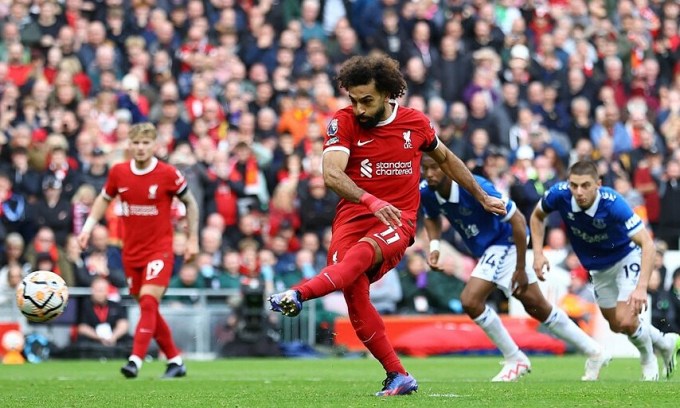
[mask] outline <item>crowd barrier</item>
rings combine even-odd
[[[225,324],[234,311],[231,305],[233,298],[240,295],[239,289],[168,289],[165,297],[190,297],[195,303],[189,305],[165,302],[161,304],[161,312],[168,322],[177,345],[189,359],[199,360],[215,358],[219,353],[218,341],[220,326]],[[73,328],[77,322],[77,299],[90,296],[90,289],[85,287],[70,287],[69,292],[69,303],[63,314],[51,322],[38,324],[28,323],[22,317],[18,309],[13,306],[0,308],[0,325],[12,326],[17,323],[25,334],[37,333],[46,336],[56,347],[66,347],[72,339]],[[275,317],[281,333],[280,340],[286,342],[299,342],[312,345],[316,342],[315,321],[316,317],[315,307],[308,307],[299,318],[293,319]],[[139,319],[139,307],[129,295],[127,289],[120,289],[121,303],[127,308],[131,335]],[[266,300],[263,299],[263,312],[266,317],[270,313],[266,307]]]
[[[227,300],[240,295],[239,289],[169,289],[165,296],[192,298],[196,303],[189,305],[175,306],[165,303],[161,305],[161,312],[166,318],[173,331],[177,344],[191,359],[211,359],[217,355],[217,334],[219,326],[224,323],[233,312],[232,308]],[[0,324],[18,322],[26,334],[33,333],[45,334],[54,344],[61,347],[67,345],[71,338],[73,325],[77,322],[76,302],[74,300],[91,294],[89,288],[72,287],[68,289],[72,300],[63,315],[54,321],[46,324],[27,324],[15,307],[0,307]],[[298,342],[313,346],[316,342],[316,307],[310,302],[300,317],[293,319],[279,318],[280,341],[289,343]],[[608,346],[616,357],[637,357],[637,352],[624,335],[616,334],[610,331],[606,322],[598,311],[595,320],[593,334],[597,341]],[[551,303],[556,304],[567,291],[569,278],[553,270],[548,274],[546,282],[540,282],[541,289]],[[357,351],[363,347],[355,337],[351,326],[346,318],[339,318],[336,325],[336,343]],[[666,251],[664,259],[667,272],[664,288],[670,288],[673,273],[680,265],[680,251]],[[139,317],[139,310],[132,298],[128,294],[126,289],[121,289],[121,301],[128,309],[128,315],[131,325],[130,331],[133,332]],[[403,328],[413,324],[413,316],[391,316],[385,319],[388,332],[401,333]],[[513,320],[530,319],[518,301],[511,299],[508,318]],[[453,315],[418,319],[420,323],[433,319],[452,319],[456,321],[462,317]],[[533,261],[532,251],[527,251],[527,265],[531,265]]]

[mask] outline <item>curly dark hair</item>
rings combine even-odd
[[[391,99],[395,99],[401,97],[406,92],[406,82],[400,70],[398,61],[382,54],[377,55],[361,56],[352,57],[342,65],[336,78],[340,86],[345,89],[356,86],[367,85],[374,79],[376,89],[382,93],[388,93]]]

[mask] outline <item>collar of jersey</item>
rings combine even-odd
[[[130,168],[133,174],[138,175],[144,175],[149,173],[154,170],[158,163],[158,159],[156,157],[152,157],[152,159],[150,165],[146,168],[142,169],[138,169],[135,164],[135,161],[133,160],[130,161]]]
[[[385,120],[384,121],[380,121],[376,126],[377,127],[384,126],[389,124],[394,121],[395,117],[396,119],[397,111],[399,106],[396,100],[392,99],[388,102],[394,105],[393,111],[391,115]]]
[[[601,197],[599,190],[598,192],[595,199],[593,203],[589,208],[585,210],[585,213],[591,217],[592,217],[596,214]],[[575,212],[574,213],[583,211],[581,207],[579,207],[574,197],[572,195],[571,202],[572,212]]]
[[[439,204],[443,204],[448,201],[448,202],[455,203],[459,203],[460,199],[460,195],[459,186],[456,182],[452,181],[451,182],[451,191],[448,200],[444,199],[437,191],[435,191],[435,195],[437,200]]]

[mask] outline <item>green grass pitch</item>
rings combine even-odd
[[[36,365],[0,366],[0,407],[7,407],[240,407],[495,407],[680,407],[680,373],[670,381],[663,379],[657,383],[640,383],[640,365],[637,359],[615,359],[603,370],[599,383],[580,383],[585,359],[580,356],[554,357],[534,356],[532,360],[533,372],[517,383],[489,383],[500,368],[500,357],[443,357],[420,359],[404,358],[404,364],[419,381],[420,391],[410,396],[379,398],[372,395],[380,389],[384,374],[377,361],[368,358],[352,359],[232,359],[207,362],[188,361],[188,377],[166,381],[159,379],[165,367],[161,362],[146,363],[137,379],[126,381],[118,371],[124,361],[51,361]]]

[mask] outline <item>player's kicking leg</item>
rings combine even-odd
[[[272,311],[279,312],[288,317],[294,317],[300,314],[302,310],[302,302],[300,294],[297,290],[288,290],[283,292],[271,295],[268,299],[270,303],[270,308]]]
[[[528,314],[545,325],[549,330],[559,338],[571,344],[588,356],[585,366],[585,373],[582,377],[582,381],[594,381],[598,380],[601,369],[609,363],[612,357],[610,353],[589,336],[568,317],[565,312],[549,303],[543,295],[537,283],[531,283],[521,294],[515,295],[522,303]]]
[[[472,276],[466,285],[461,296],[461,300],[464,310],[487,335],[499,349],[504,357],[503,368],[491,381],[496,382],[506,382],[515,381],[531,371],[531,364],[529,359],[519,348],[503,325],[497,313],[484,302],[495,288],[495,284],[486,280]]]
[[[386,335],[384,322],[370,301],[369,292],[369,278],[364,274],[356,279],[356,281],[344,289],[343,292],[348,309],[348,315],[357,336],[371,353],[381,364],[386,372],[387,376],[383,383],[383,388],[374,395],[378,396],[408,395],[418,390],[418,385],[416,379],[408,373],[405,369]]]

